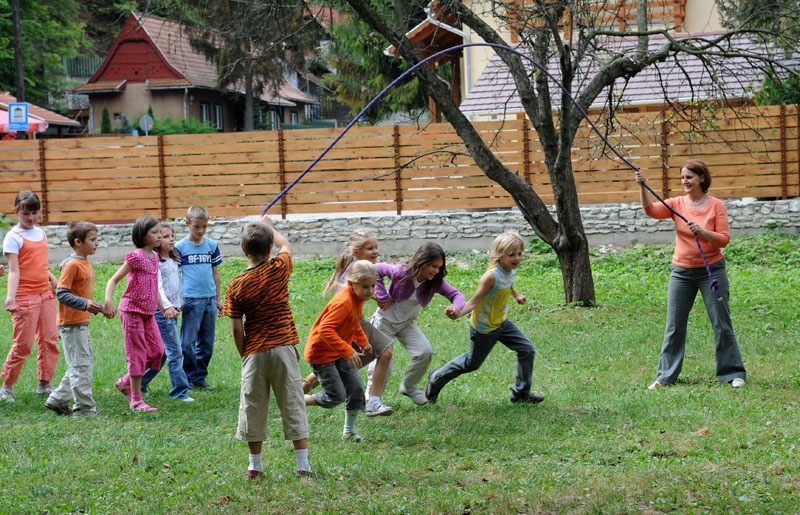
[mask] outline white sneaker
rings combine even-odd
[[[401,384],[399,389],[401,394],[410,397],[413,402],[419,406],[427,404],[428,400],[424,393],[420,390],[414,387],[408,388]]]
[[[187,396],[182,397],[179,399],[180,401],[189,403],[190,402],[194,402],[195,400],[195,399],[187,395]]]
[[[733,388],[739,388],[744,386],[745,384],[745,380],[741,378],[734,378],[730,383]]]
[[[10,388],[2,387],[0,390],[0,401],[3,401],[7,403],[14,403],[15,401],[13,394],[13,390]]]
[[[380,416],[387,416],[392,415],[394,411],[393,408],[384,404],[380,401],[372,403],[368,403],[365,409],[365,415],[369,417]]]
[[[663,386],[660,382],[656,381],[649,386],[648,387],[649,390],[655,390],[660,388]]]

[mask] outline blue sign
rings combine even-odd
[[[8,126],[8,131],[20,131],[27,132],[29,128],[28,119],[28,103],[10,103],[8,106],[8,117],[9,121]]]

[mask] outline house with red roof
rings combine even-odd
[[[121,126],[124,118],[133,123],[151,108],[156,119],[172,118],[178,120],[193,118],[210,124],[222,133],[242,130],[244,123],[244,87],[221,89],[217,86],[217,70],[214,63],[192,48],[188,36],[179,23],[148,15],[131,13],[102,65],[87,82],[72,91],[88,95],[90,104],[89,131],[95,133],[100,130],[103,108],[107,107],[112,119],[112,126]],[[276,129],[280,123],[298,123],[304,116],[308,117],[317,100],[285,80],[278,91],[266,91],[260,98],[262,106],[266,108],[270,118],[263,124]]]

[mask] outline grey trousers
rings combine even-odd
[[[58,327],[62,342],[67,370],[59,386],[50,394],[49,399],[59,404],[67,404],[70,400],[74,400],[73,412],[96,412],[96,405],[93,396],[93,350],[91,344],[88,324],[79,324]]]
[[[536,352],[533,344],[515,324],[507,319],[500,327],[488,334],[480,333],[470,326],[470,346],[467,352],[456,357],[439,369],[431,373],[429,379],[431,389],[437,393],[449,382],[459,376],[476,370],[481,366],[497,342],[499,342],[516,353],[517,357],[516,377],[514,387],[515,391],[523,394],[530,391],[532,384],[532,371]]]
[[[672,264],[668,290],[667,313],[666,328],[657,371],[657,381],[666,386],[676,381],[681,371],[684,358],[688,317],[699,289],[714,331],[716,358],[716,374],[721,382],[729,382],[735,378],[745,379],[746,374],[733,328],[729,308],[729,284],[726,272],[725,258],[711,266],[711,270],[718,284],[721,301],[717,299],[710,287],[710,279],[705,268],[682,268]]]

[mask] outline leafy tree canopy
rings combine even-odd
[[[364,108],[369,101],[408,68],[408,62],[384,54],[384,50],[390,45],[388,39],[372,28],[355,14],[347,3],[343,5],[334,0],[331,6],[341,14],[341,22],[329,25],[328,29],[331,40],[330,51],[327,57],[334,72],[323,77],[325,85],[333,90],[339,102],[351,108],[351,115],[355,115]],[[395,112],[412,112],[427,106],[427,97],[421,89],[417,78],[411,78],[406,82],[393,88],[366,115],[367,121],[376,122]],[[404,33],[425,19],[424,8],[428,2],[419,0],[375,0],[374,6],[399,32]]]
[[[84,25],[78,21],[79,5],[78,0],[20,0],[20,7],[26,101],[36,104],[58,108],[50,105],[49,98],[60,98],[69,87],[64,78],[64,68],[62,59],[74,57],[85,47],[83,33]],[[15,63],[11,4],[6,0],[0,0],[0,90],[16,93]]]

